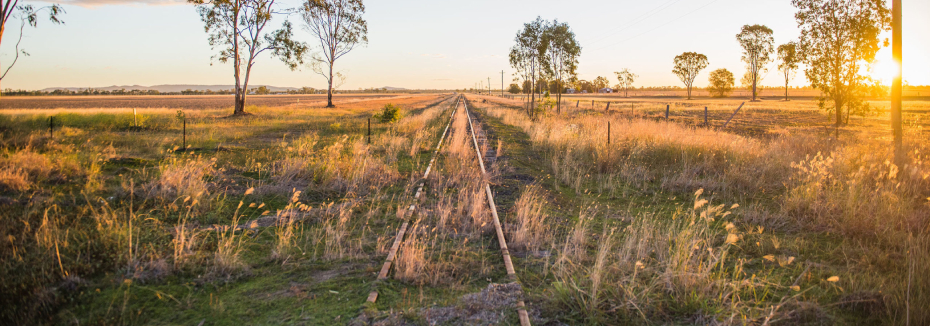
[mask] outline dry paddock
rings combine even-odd
[[[0,102],[0,110],[64,109],[124,108],[162,108],[191,110],[192,109],[215,109],[232,108],[234,99],[234,95],[170,95],[134,96],[117,96],[4,96]],[[272,107],[293,105],[312,106],[325,106],[327,97],[324,93],[311,95],[251,95],[247,97],[247,105],[264,106]],[[333,101],[337,103],[349,103],[363,100],[404,97],[411,96],[407,94],[358,94],[346,95],[336,94]]]

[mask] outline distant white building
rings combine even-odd
[[[613,93],[613,90],[610,88],[603,88],[598,91],[600,93]]]
[[[569,94],[573,94],[577,93],[577,90],[573,88],[569,88],[565,90],[565,93]]]
[[[584,94],[588,93],[587,90],[582,90],[581,93]]]

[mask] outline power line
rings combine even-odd
[[[602,37],[591,42],[595,44],[613,36],[619,33],[632,27],[638,23],[668,8],[681,0],[670,0],[663,4],[644,13],[638,17],[634,18],[632,22],[618,30],[609,31]]]
[[[679,20],[700,10],[710,5],[719,1],[720,0],[715,0],[707,4],[676,18],[654,28],[632,37],[623,40],[594,50],[600,50],[614,46],[631,40],[639,37],[656,30]]]

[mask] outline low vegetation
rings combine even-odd
[[[722,130],[740,100],[707,99],[668,103],[670,118],[665,120],[666,101],[635,99],[606,108],[604,102],[563,103],[561,115],[551,105],[529,120],[520,100],[467,95],[489,174],[481,175],[461,104],[418,200],[413,197],[458,97],[446,94],[367,99],[341,105],[339,109],[249,106],[250,116],[229,118],[227,110],[185,110],[188,146],[182,146],[177,109],[138,110],[134,125],[132,110],[13,111],[1,116],[0,197],[4,205],[0,272],[4,321],[16,324],[98,323],[103,324],[278,322],[415,324],[516,323],[515,302],[524,297],[534,324],[907,324],[924,324],[930,317],[918,308],[930,304],[928,274],[930,171],[926,157],[925,102],[907,102],[908,164],[899,166],[888,160],[887,144],[879,137],[884,116],[854,118],[837,139],[814,101],[750,103]],[[490,182],[520,283],[506,277],[483,187]],[[374,280],[404,219],[412,222],[387,280]],[[405,112],[391,123],[373,118],[370,144],[367,135],[367,120],[387,108]],[[46,127],[49,112],[59,121],[51,138]],[[376,304],[364,303],[374,288],[380,293]],[[707,105],[709,125],[702,123]]]
[[[631,118],[627,113],[603,114],[602,110],[575,110],[531,120],[519,109],[521,102],[495,99],[488,104],[472,101],[499,129],[508,130],[507,144],[518,144],[523,136],[529,143],[521,150],[534,156],[515,154],[510,163],[520,172],[535,171],[542,186],[529,186],[515,204],[516,217],[511,239],[525,239],[526,214],[545,219],[556,228],[534,233],[544,235],[546,246],[529,252],[545,252],[548,259],[523,261],[532,277],[522,276],[537,295],[530,304],[549,308],[544,314],[563,321],[600,324],[664,322],[744,324],[863,323],[924,323],[930,317],[915,307],[928,305],[930,284],[916,276],[929,272],[920,266],[930,266],[930,256],[924,248],[930,239],[929,208],[930,170],[925,157],[927,141],[917,125],[908,134],[908,164],[899,167],[886,159],[892,157],[886,141],[875,140],[864,126],[843,136],[839,142],[819,133],[795,129],[783,136],[759,138],[647,118]],[[640,112],[643,117],[664,115],[663,109]],[[611,125],[611,141],[607,143],[607,120]],[[530,205],[527,198],[538,198]]]

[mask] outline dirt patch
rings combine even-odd
[[[516,318],[517,302],[524,296],[521,287],[518,283],[497,284],[493,282],[480,292],[463,295],[455,306],[445,307],[434,307],[421,309],[417,315],[418,322],[411,321],[407,313],[392,313],[383,318],[374,317],[375,321],[366,314],[359,315],[350,325],[398,326],[419,325],[424,321],[428,325],[500,325],[511,322],[511,318]],[[529,310],[531,320],[538,319],[538,311]]]
[[[440,307],[424,309],[420,315],[431,325],[445,324],[468,325],[494,325],[503,323],[508,315],[515,315],[517,302],[523,297],[521,286],[517,283],[497,284],[491,284],[481,292],[466,295],[461,298],[458,305],[450,307]]]

